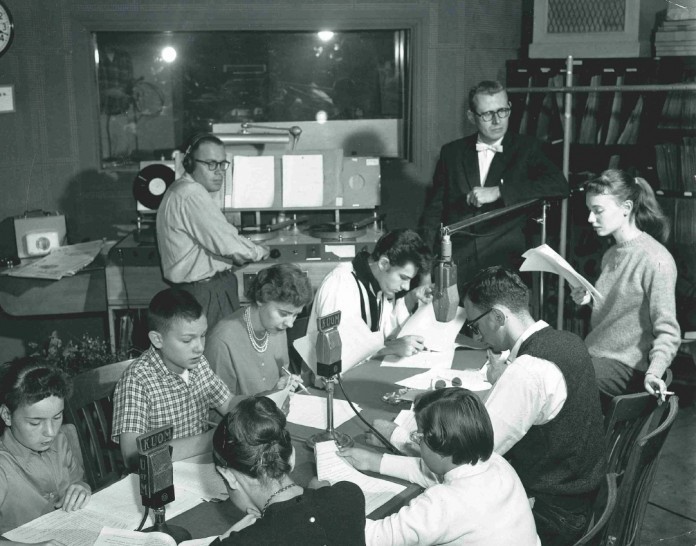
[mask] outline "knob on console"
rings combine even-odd
[[[270,252],[270,258],[275,259],[279,258],[281,254],[280,250],[276,248],[272,248]]]

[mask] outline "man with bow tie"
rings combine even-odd
[[[470,90],[467,119],[477,127],[477,133],[451,142],[442,147],[431,186],[429,190],[421,223],[426,241],[435,242],[439,241],[439,228],[491,210],[535,198],[567,198],[569,191],[568,184],[559,169],[544,155],[539,142],[534,137],[507,133],[511,106],[505,89],[498,81],[482,81]],[[523,211],[472,228],[466,233],[453,236],[453,259],[458,263],[460,287],[480,269],[493,265],[507,265],[516,268],[521,262],[521,254],[527,249],[524,228],[528,212]]]

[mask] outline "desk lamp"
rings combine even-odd
[[[307,446],[313,449],[316,443],[333,440],[339,448],[348,447],[354,443],[349,435],[334,430],[333,409],[333,402],[335,385],[342,368],[341,353],[341,339],[337,328],[340,323],[341,311],[337,312],[317,318],[318,334],[316,342],[317,368],[317,374],[324,381],[327,393],[327,430],[321,433],[315,434],[307,440]]]

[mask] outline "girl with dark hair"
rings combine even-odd
[[[426,488],[424,492],[395,514],[378,521],[367,520],[365,528],[366,544],[378,546],[403,545],[424,546],[437,544],[491,546],[540,546],[530,505],[520,479],[507,461],[493,451],[494,441],[491,420],[481,400],[473,392],[459,388],[446,388],[426,392],[416,399],[414,407],[418,430],[412,433],[412,441],[420,445],[420,458],[385,455],[359,448],[345,448],[338,453],[355,467],[407,480]]]
[[[66,436],[61,429],[65,399],[71,394],[71,384],[65,373],[55,367],[23,360],[5,365],[0,376],[0,502],[0,535],[55,509],[73,511],[84,507],[90,501],[91,489],[83,480],[84,470],[72,452]],[[41,544],[56,545],[58,541],[49,541]]]
[[[294,264],[278,264],[258,272],[249,287],[246,294],[251,304],[238,310],[218,323],[208,334],[204,353],[212,368],[230,389],[233,395],[252,395],[271,390],[283,389],[289,381],[296,383],[301,381],[298,376],[291,376],[282,371],[289,366],[288,344],[286,330],[292,326],[299,313],[312,301],[312,292],[309,278]]]
[[[294,482],[290,475],[294,465],[295,455],[284,415],[270,399],[260,396],[244,399],[224,419],[218,426],[213,437],[213,456],[216,467],[226,483],[231,500],[246,516],[213,544],[247,545],[270,544],[277,546],[302,544],[308,546],[327,544],[353,546],[364,544],[365,502],[362,491],[353,483],[339,482],[333,486],[319,489],[305,489]]]
[[[586,203],[590,212],[588,221],[600,237],[612,236],[616,243],[603,255],[600,276],[595,285],[602,298],[591,302],[589,294],[582,288],[573,289],[571,296],[577,304],[592,304],[591,330],[585,341],[593,360],[598,385],[601,392],[610,397],[630,392],[646,391],[665,400],[666,385],[661,378],[675,356],[680,343],[680,331],[676,317],[675,290],[677,271],[674,259],[664,245],[669,233],[669,225],[647,181],[618,170],[607,170],[598,178],[586,183]]]

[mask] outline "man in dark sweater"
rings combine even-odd
[[[495,433],[495,452],[506,455],[517,472],[533,504],[533,510],[538,534],[544,546],[573,544],[585,530],[593,501],[605,471],[602,416],[591,358],[582,340],[571,333],[555,330],[542,321],[535,321],[529,313],[529,290],[517,274],[502,267],[495,266],[482,271],[469,284],[463,301],[469,329],[497,352],[511,350],[508,360],[492,364],[489,375],[495,384],[486,403]]]

